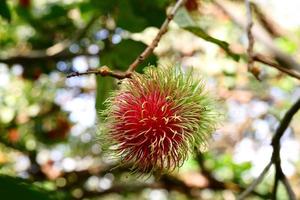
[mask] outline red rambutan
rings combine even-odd
[[[105,131],[106,140],[124,164],[131,164],[135,171],[147,173],[152,172],[169,172],[181,166],[186,159],[189,153],[193,151],[195,147],[200,148],[205,145],[209,137],[215,128],[219,113],[214,108],[214,100],[204,92],[203,85],[201,81],[196,82],[192,80],[191,74],[186,76],[178,67],[166,69],[147,67],[144,74],[134,73],[131,78],[123,81],[120,90],[117,90],[107,101],[108,108],[104,113],[106,118],[105,121],[107,131]]]

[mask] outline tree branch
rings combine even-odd
[[[284,185],[288,195],[291,200],[297,199],[296,198],[296,197],[293,191],[291,186],[290,186],[289,182],[285,176],[284,176],[281,181],[282,181],[283,185]]]
[[[170,22],[174,17],[174,16],[179,8],[185,1],[186,0],[178,0],[175,5],[172,9],[170,13],[171,14],[168,14],[166,19],[160,28],[160,29],[156,36],[150,45],[139,55],[129,67],[127,71],[128,72],[133,72],[141,62],[143,62],[153,51],[157,46],[162,36],[167,32],[168,26]]]
[[[294,200],[296,199],[295,195],[290,186],[287,179],[282,170],[281,164],[280,151],[280,140],[283,135],[285,131],[288,127],[293,117],[297,112],[300,108],[300,98],[288,111],[285,115],[280,124],[274,136],[273,136],[271,144],[273,148],[273,152],[271,160],[275,166],[275,170],[276,170],[275,174],[274,187],[273,189],[274,199],[276,199],[276,195],[277,187],[278,182],[281,181],[284,185],[285,186],[288,193],[289,197],[290,200]]]
[[[227,189],[234,190],[237,192],[239,192],[245,190],[243,187],[238,184],[231,182],[225,183],[218,180],[213,176],[210,170],[205,167],[204,163],[204,159],[202,154],[196,150],[197,154],[195,155],[197,156],[196,159],[201,169],[201,173],[208,179],[209,183],[209,187],[214,188],[223,189]],[[247,191],[247,194],[251,194],[262,198],[265,199],[269,198],[270,194],[262,194],[252,190],[248,191],[250,192]],[[248,188],[247,189],[246,190],[248,190]],[[270,165],[271,167],[271,164]]]
[[[81,73],[79,72],[75,72],[67,76],[67,78],[84,75],[91,74],[99,75],[104,76],[111,76],[116,78],[119,79],[129,78],[138,66],[140,64],[150,55],[152,54],[154,50],[157,46],[163,35],[167,32],[168,26],[170,22],[174,17],[175,14],[180,7],[184,4],[185,0],[178,0],[174,6],[171,11],[167,16],[164,22],[161,26],[158,33],[157,34],[149,46],[132,62],[126,71],[127,72],[116,72],[110,69],[109,67],[105,66],[100,67],[98,70],[92,70],[85,72]]]
[[[272,20],[269,17],[266,13],[261,10],[259,6],[252,1],[251,3],[250,3],[255,14],[258,20],[262,25],[263,28],[273,37],[279,37],[283,36],[283,32],[282,28]]]
[[[268,66],[274,67],[281,71],[285,73],[287,73],[287,69],[290,73],[294,73],[295,70],[298,73],[300,73],[300,64],[287,54],[283,52],[279,49],[273,44],[273,40],[267,32],[266,32],[262,29],[257,26],[253,27],[253,36],[268,48],[268,49],[274,56],[274,57],[281,66],[276,68],[273,64]],[[247,24],[243,19],[244,18],[240,16],[233,12],[232,11],[232,10],[236,10],[226,1],[222,0],[215,0],[214,3],[222,12],[226,15],[236,24],[240,27],[246,30]],[[295,77],[299,79],[297,75],[293,75],[293,77]],[[283,68],[287,68],[284,71]],[[263,63],[266,64],[268,63]]]
[[[266,166],[258,177],[258,178],[254,180],[251,184],[251,185],[248,186],[246,190],[241,193],[238,197],[237,200],[241,200],[248,196],[252,191],[253,193],[253,191],[258,184],[262,181],[269,170],[272,164],[271,159],[270,161]]]
[[[85,72],[74,72],[68,75],[67,74],[67,78],[75,77],[77,76],[88,75],[92,74],[104,76],[110,76],[119,79],[129,78],[131,75],[131,73],[120,72],[111,70],[110,68],[106,66],[103,66],[99,68],[94,70],[89,70]]]
[[[248,60],[248,71],[251,72],[259,81],[259,73],[255,73],[254,69],[253,71],[253,66],[254,62],[253,55],[254,41],[255,43],[254,38],[252,32],[253,23],[252,16],[251,4],[250,4],[249,0],[245,0],[245,4],[247,13],[247,24],[246,29],[248,40],[248,46],[247,50]]]
[[[0,58],[0,63],[5,63],[9,65],[17,63],[20,64],[25,64],[42,61],[57,61],[66,59],[70,59],[79,56],[96,56],[93,54],[91,54],[87,52],[72,53],[68,52],[65,51],[58,54],[53,55],[49,55],[42,51],[33,51],[29,54],[23,55],[19,55],[6,58]]]
[[[29,62],[32,62],[48,60],[54,60],[54,61],[62,59],[72,58],[81,55],[92,55],[90,54],[85,52],[76,54],[71,54],[73,53],[66,52],[66,49],[73,43],[79,40],[85,36],[90,28],[95,22],[99,17],[99,15],[94,15],[87,23],[84,27],[80,28],[76,31],[75,30],[74,36],[73,38],[69,40],[67,39],[57,43],[48,48],[44,50],[33,50],[25,54],[23,54],[2,58],[0,56],[0,63],[5,63],[9,65],[17,63],[21,64],[25,64]]]
[[[274,61],[270,58],[264,55],[260,54],[254,54],[253,58],[254,60],[267,65],[275,68],[282,72],[283,72],[291,76],[300,80],[300,72],[296,71],[296,70],[284,67],[283,67],[276,62]]]
[[[287,191],[290,200],[295,200],[296,198],[294,193],[286,177],[283,172],[281,167],[280,150],[280,140],[283,135],[285,131],[288,127],[293,117],[297,112],[300,108],[300,97],[289,110],[288,110],[283,118],[280,123],[272,139],[271,146],[272,144],[273,150],[271,160],[259,176],[237,199],[241,200],[248,196],[263,179],[273,163],[275,166],[275,175],[273,189],[273,193],[272,199],[276,199],[276,193],[278,185],[278,182],[281,181],[284,185]]]
[[[274,180],[272,192],[272,196],[271,198],[272,200],[276,200],[276,198],[279,182],[279,178],[278,169],[276,168]]]
[[[300,97],[295,103],[287,112],[284,117],[281,121],[279,127],[278,127],[274,136],[271,143],[274,148],[276,148],[280,143],[280,139],[283,135],[285,131],[288,127],[293,117],[297,112],[300,108]]]

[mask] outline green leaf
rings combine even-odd
[[[64,7],[60,5],[54,4],[49,6],[49,10],[48,13],[47,13],[40,19],[42,20],[46,20],[44,21],[50,20],[54,20],[60,17],[66,18],[64,17],[67,15],[67,11],[69,11]]]
[[[182,28],[205,40],[209,42],[213,43],[217,45],[221,48],[231,57],[235,60],[237,61],[240,59],[240,55],[235,53],[230,50],[229,45],[227,42],[220,40],[211,36],[194,21],[191,17],[188,12],[185,8],[181,8],[177,13],[175,16],[175,22]]]
[[[4,0],[0,0],[0,15],[9,22],[11,21],[11,14],[8,6],[6,1]]]
[[[121,5],[118,5],[122,8],[116,17],[116,20],[117,26],[122,27],[122,28],[132,32],[139,32],[143,30],[147,27],[147,21],[142,17],[138,16],[135,14],[131,5],[130,2],[126,1],[120,1],[119,4]]]
[[[199,27],[184,27],[185,30],[189,31],[195,35],[202,38],[203,39],[212,43],[213,43],[217,45],[221,48],[231,57],[235,60],[237,61],[241,58],[240,57],[239,55],[232,52],[229,48],[229,44],[226,42],[215,38],[207,34],[204,30]]]
[[[92,5],[99,10],[104,14],[108,14],[115,18],[117,26],[132,32],[139,32],[143,30],[147,27],[152,26],[159,27],[163,22],[166,16],[166,12],[165,10],[170,0],[129,0],[125,1],[121,0],[122,1],[112,0],[108,1],[90,0]]]
[[[66,196],[60,193],[59,195],[57,192],[50,192],[42,189],[24,180],[19,178],[2,175],[0,175],[0,191],[1,199],[8,200],[18,200],[22,199],[31,200],[40,200],[38,199],[47,200],[51,200],[66,199]]]
[[[131,0],[131,4],[134,14],[139,18],[143,18],[146,22],[146,27],[143,27],[143,29],[147,27],[147,26],[151,26],[160,27],[166,17],[166,12],[165,10],[170,1],[168,0]]]
[[[102,14],[107,14],[113,11],[116,7],[118,4],[118,0],[111,0],[107,1],[103,0],[90,0],[91,5],[95,8],[101,11],[102,12],[104,13]]]

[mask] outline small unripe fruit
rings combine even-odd
[[[206,144],[209,137],[215,129],[218,119],[219,113],[215,108],[214,100],[205,92],[201,81],[193,81],[191,74],[186,75],[177,67],[164,69],[148,67],[143,74],[134,73],[131,78],[123,81],[120,90],[118,90],[106,101],[108,108],[104,113],[106,117],[105,122],[106,130],[104,133],[111,148],[122,161],[125,164],[131,164],[134,171],[146,173],[162,173],[169,172],[181,166],[186,159],[189,153],[196,148],[200,149]]]

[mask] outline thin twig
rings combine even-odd
[[[280,143],[280,139],[283,135],[285,131],[288,127],[293,117],[297,112],[300,108],[300,97],[295,103],[287,112],[284,117],[281,121],[279,127],[278,127],[274,136],[272,140],[272,145],[275,149]]]
[[[273,186],[272,192],[272,196],[271,198],[272,200],[276,200],[277,193],[279,182],[279,178],[280,180],[278,171],[276,168],[275,174]]]
[[[298,79],[300,79],[299,77],[300,69],[300,64],[294,60],[294,58],[283,52],[274,45],[273,42],[272,38],[267,34],[262,31],[262,29],[257,28],[253,30],[253,36],[268,48],[278,62],[280,62],[280,65],[270,65],[267,63],[262,63],[269,65],[267,66],[273,67]],[[244,29],[247,27],[247,22],[246,24],[242,17],[233,12],[227,1],[219,0],[214,0],[214,4],[227,16],[232,20],[235,24]],[[274,61],[272,61],[272,64],[277,63]],[[255,60],[260,62],[262,61],[260,60]]]
[[[271,159],[270,161],[266,166],[261,173],[251,184],[252,185],[249,185],[245,191],[240,194],[240,195],[237,199],[237,200],[241,200],[248,196],[255,188],[258,184],[262,181],[269,170],[272,164],[272,163]]]
[[[276,62],[274,61],[270,58],[264,55],[260,54],[254,54],[253,58],[254,60],[267,65],[275,68],[282,72],[283,72],[291,76],[300,80],[300,72],[297,71],[293,69],[289,68],[283,67]]]
[[[209,182],[208,187],[211,187],[213,184],[215,188],[226,189],[228,189],[233,190],[238,192],[240,191],[247,190],[241,186],[240,185],[233,182],[229,182],[225,183],[218,180],[214,177],[210,169],[206,168],[206,167],[204,164],[204,158],[202,154],[196,149],[195,151],[197,152],[196,157],[196,159],[200,168],[201,168],[201,174],[206,177]],[[264,199],[269,198],[270,194],[263,194],[253,191],[253,188],[250,192],[249,190],[249,194],[256,195],[254,196],[260,197]],[[267,173],[267,170],[266,171]]]
[[[254,11],[255,15],[262,26],[272,37],[279,37],[283,36],[283,31],[281,27],[271,19],[269,17],[263,10],[261,10],[259,6],[253,2],[251,2],[252,10]]]
[[[123,72],[112,71],[109,67],[105,66],[103,66],[98,69],[93,70],[89,70],[85,72],[74,72],[68,75],[67,74],[67,78],[79,76],[83,75],[87,75],[92,74],[104,76],[110,76],[119,79],[129,78],[130,76],[131,75]]]
[[[247,24],[246,29],[248,40],[248,46],[247,50],[248,58],[248,71],[251,72],[253,67],[254,59],[253,61],[253,56],[254,38],[252,32],[253,23],[252,16],[251,5],[249,1],[250,0],[245,0],[245,3],[247,15]]]
[[[293,117],[297,112],[300,108],[300,97],[287,112],[281,121],[279,127],[277,128],[272,140],[271,144],[273,148],[273,151],[272,156],[270,161],[259,176],[237,199],[241,200],[248,196],[263,179],[273,163],[275,166],[275,176],[273,188],[273,194],[272,199],[276,199],[276,193],[278,185],[278,182],[281,181],[284,185],[287,191],[290,200],[295,200],[296,198],[294,193],[286,177],[283,172],[281,167],[280,150],[280,140],[283,135],[285,131],[288,127]]]
[[[83,192],[82,196],[85,198],[93,198],[97,197],[99,198],[100,196],[107,195],[113,193],[121,194],[124,193],[128,194],[129,193],[137,193],[144,190],[145,189],[159,189],[164,188],[162,184],[158,183],[154,183],[134,184],[130,184],[126,183],[128,184],[123,184],[113,185],[112,187],[105,190],[99,191],[83,191]]]
[[[284,176],[281,181],[282,181],[282,182],[286,189],[288,195],[291,200],[295,200],[296,198],[295,193],[294,193],[290,184],[286,177]]]
[[[71,39],[67,39],[59,42],[51,46],[44,50],[33,50],[25,54],[16,55],[8,57],[3,57],[5,58],[0,57],[0,62],[8,64],[8,65],[17,63],[22,64],[47,60],[55,60],[53,61],[64,59],[72,58],[81,55],[92,55],[89,53],[85,52],[74,54],[67,52],[66,49],[73,43],[78,41],[85,36],[91,27],[99,17],[98,13],[92,17],[87,23],[84,27],[80,28],[73,34],[75,36]]]
[[[299,99],[288,111],[285,115],[276,131],[275,135],[273,136],[271,144],[273,148],[272,159],[271,157],[272,162],[275,166],[275,170],[276,170],[275,174],[275,178],[273,190],[274,199],[277,199],[276,198],[277,185],[280,180],[283,183],[286,188],[290,200],[295,200],[296,198],[294,193],[290,185],[289,184],[287,179],[282,170],[281,164],[280,151],[280,140],[283,135],[288,127],[293,117],[297,112],[300,108],[300,97]]]
[[[292,68],[298,71],[300,71],[300,63],[297,62],[293,57],[279,49],[274,43],[274,41],[272,37],[262,28],[258,26],[254,26],[256,27],[253,27],[253,35],[257,41],[259,40],[274,56],[275,59],[284,64],[285,67]],[[242,16],[237,13],[239,12],[233,12],[235,7],[232,7],[228,1],[224,0],[214,0],[214,4],[225,14],[237,25],[242,28],[245,29],[247,25],[247,23],[243,18]]]
[[[112,70],[109,67],[105,66],[99,68],[101,69],[92,70],[85,72],[81,73],[79,72],[75,72],[67,76],[67,78],[84,75],[91,74],[99,75],[104,76],[111,76],[116,78],[119,79],[129,78],[138,66],[140,64],[150,55],[157,46],[163,35],[167,32],[168,26],[170,22],[174,17],[174,16],[179,8],[180,7],[182,6],[185,1],[186,0],[178,0],[174,6],[171,11],[167,16],[164,22],[161,26],[158,33],[157,34],[150,45],[132,62],[126,71],[127,72],[116,72]]]

